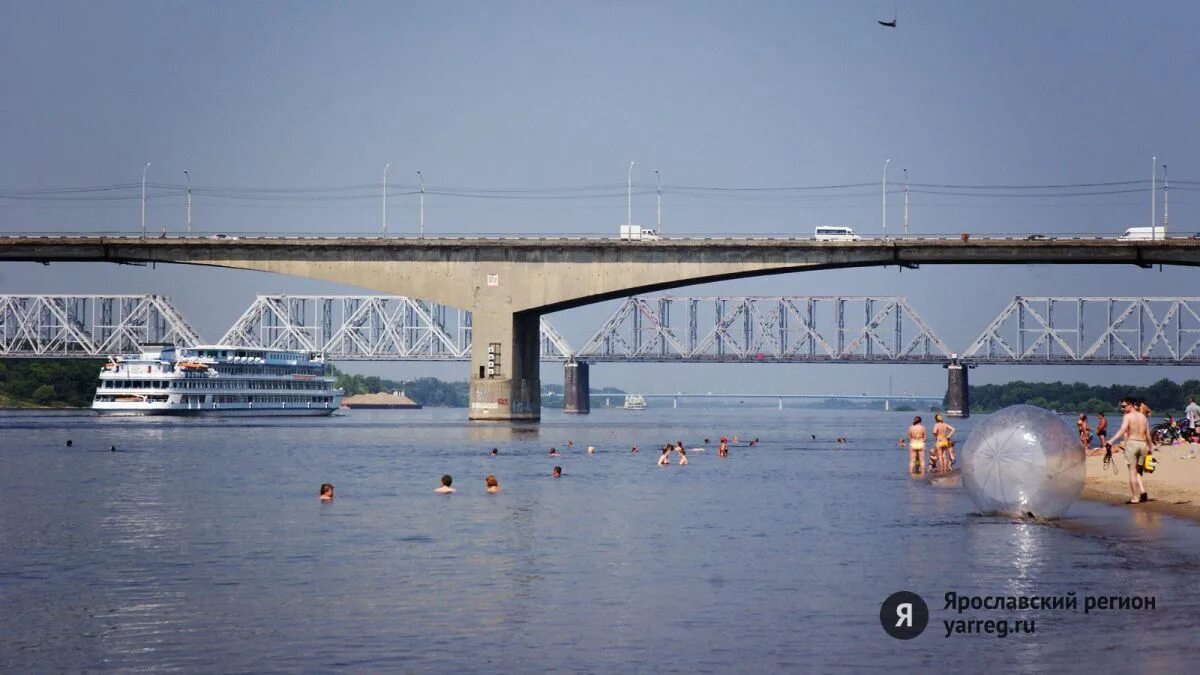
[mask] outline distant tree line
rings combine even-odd
[[[2,359],[0,363],[0,405],[7,407],[90,407],[96,389],[103,360],[48,359]]]
[[[396,381],[379,377],[345,373],[333,368],[336,379],[335,386],[344,390],[347,396],[383,392],[401,391],[409,398],[425,407],[468,407],[468,385],[467,381],[447,382],[428,377],[405,381]]]
[[[1114,385],[1104,386],[1059,382],[1045,383],[1018,381],[969,387],[970,406],[973,412],[990,412],[1015,404],[1028,404],[1068,413],[1109,413],[1117,411],[1117,402],[1124,396],[1144,398],[1157,415],[1180,414],[1191,396],[1200,398],[1200,380],[1193,379],[1178,383],[1164,378],[1148,386]]]

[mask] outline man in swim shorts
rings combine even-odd
[[[926,428],[922,425],[922,420],[920,416],[915,416],[907,433],[910,451],[910,475],[919,475],[924,472],[925,454]]]
[[[1131,498],[1126,504],[1136,504],[1149,500],[1138,468],[1143,460],[1151,451],[1151,444],[1147,418],[1140,410],[1135,400],[1131,397],[1123,397],[1118,405],[1124,414],[1121,427],[1109,442],[1116,445],[1118,439],[1125,438],[1124,455],[1128,464]]]

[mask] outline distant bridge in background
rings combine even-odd
[[[544,316],[541,321],[540,356],[543,361],[722,363],[945,363],[1052,365],[1200,365],[1200,297],[1015,297],[962,351],[953,351],[902,297],[877,296],[635,296],[626,299],[576,351]],[[472,325],[470,312],[408,297],[376,295],[298,296],[260,295],[217,343],[326,352],[332,360],[468,361],[471,355]],[[193,345],[205,342],[167,298],[155,295],[0,295],[0,358],[93,358],[138,351],[143,344],[159,342]]]

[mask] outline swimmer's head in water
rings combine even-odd
[[[446,487],[450,487],[452,483],[452,476],[448,474],[442,476],[441,481],[442,485]]]
[[[498,455],[498,448],[493,448],[490,454],[494,456]]]
[[[329,496],[333,496],[334,490],[333,484],[329,483],[323,483],[320,487],[320,495],[323,496],[327,495]]]
[[[562,472],[561,466],[554,466],[552,471],[552,475],[555,477],[561,476]]]
[[[498,485],[498,481],[494,475],[489,475],[485,477],[485,483],[488,488],[497,487]]]

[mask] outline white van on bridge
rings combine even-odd
[[[1161,226],[1135,226],[1127,229],[1119,238],[1122,240],[1161,240],[1166,238],[1166,228]]]
[[[815,239],[819,241],[857,241],[862,240],[860,236],[856,235],[850,227],[842,226],[819,226],[815,228],[814,235]]]

